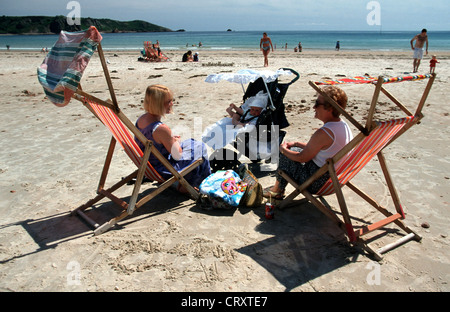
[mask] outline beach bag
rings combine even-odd
[[[263,191],[262,186],[252,172],[245,167],[240,167],[244,170],[242,170],[238,173],[241,177],[243,182],[247,184],[246,192],[241,200],[241,205],[248,207],[256,207],[262,205],[263,195],[262,197]]]
[[[200,207],[206,210],[217,209],[231,209],[239,206],[254,207],[261,205],[262,201],[262,187],[254,175],[248,170],[246,166],[240,166],[235,173],[235,170],[220,170],[210,175],[201,183],[200,188],[201,197],[200,200]]]
[[[220,170],[206,177],[199,186],[200,193],[206,196],[213,208],[228,209],[239,206],[240,202],[246,191],[247,185],[234,170]]]

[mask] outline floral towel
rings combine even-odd
[[[247,183],[243,182],[237,173],[232,170],[220,170],[210,175],[205,179],[203,181],[200,186],[200,193],[205,195],[211,198],[219,198],[229,205],[233,207],[237,207],[245,193],[247,187]]]

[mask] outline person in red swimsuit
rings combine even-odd
[[[440,63],[437,59],[436,55],[433,55],[431,60],[430,61],[430,73],[435,73],[435,68],[437,63]]]

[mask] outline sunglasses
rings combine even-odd
[[[312,107],[315,109],[322,105],[322,106],[326,106],[325,105],[324,103],[320,103],[318,99],[315,101],[315,105]]]

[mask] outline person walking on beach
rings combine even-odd
[[[410,42],[411,46],[411,48],[414,52],[414,54],[413,59],[414,57],[413,66],[413,71],[414,73],[418,72],[419,67],[422,59],[423,58],[424,48],[425,43],[426,45],[426,55],[428,55],[428,47],[429,43],[428,42],[427,29],[423,29],[421,33],[421,34],[416,35]],[[415,40],[415,45],[413,44],[414,42]]]
[[[436,73],[435,72],[435,68],[437,63],[441,63],[437,60],[437,56],[436,55],[432,55],[432,59],[430,61],[430,74]]]
[[[264,57],[264,67],[268,67],[268,56],[271,48],[273,53],[273,47],[271,39],[268,36],[266,32],[263,33],[263,38],[261,38],[260,44],[260,48],[263,53]]]

